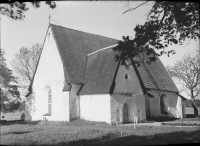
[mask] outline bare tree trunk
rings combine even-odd
[[[190,89],[191,97],[192,101],[191,99],[192,103],[192,104],[194,111],[194,113],[195,117],[199,116],[198,111],[198,109],[196,105],[195,99],[193,93],[193,89]]]
[[[198,111],[198,109],[195,102],[195,99],[192,99],[192,104],[194,111],[194,113],[195,117],[199,116]]]

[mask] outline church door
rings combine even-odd
[[[128,105],[126,104],[124,104],[123,109],[123,123],[128,123]]]
[[[141,121],[142,119],[142,113],[141,109],[138,109],[138,121]]]

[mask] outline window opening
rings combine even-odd
[[[128,73],[125,73],[125,79],[127,80],[131,79],[130,78]]]
[[[49,89],[48,94],[48,114],[51,114],[52,108],[51,110],[52,98],[51,93],[51,89]]]

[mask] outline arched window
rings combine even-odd
[[[51,108],[52,100],[51,93],[51,89],[49,89],[48,94],[48,114],[51,114]]]
[[[46,86],[44,90],[43,103],[43,114],[46,116],[51,116],[52,110],[52,91],[50,87],[48,86]]]
[[[160,97],[160,106],[161,114],[167,114],[168,112],[167,113],[169,104],[168,97],[164,94],[163,93]]]

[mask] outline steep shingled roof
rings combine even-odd
[[[51,24],[50,26],[52,30],[53,34],[54,37],[61,56],[62,61],[67,73],[67,75],[65,74],[66,77],[68,75],[70,84],[71,83],[82,83],[83,81],[84,72],[86,60],[86,55],[93,52],[106,47],[117,44],[118,40],[113,39],[106,37],[101,36],[88,33],[75,30]]]
[[[120,61],[115,61],[115,58],[116,52],[111,48],[97,52],[93,54],[88,56],[87,61],[86,69],[85,72],[84,85],[80,91],[79,94],[83,95],[84,94],[94,94],[109,93],[112,83],[114,79],[114,76],[117,71],[117,66],[119,62]],[[164,90],[166,91],[179,92],[162,63],[159,58],[158,58],[156,62],[152,62],[150,65],[145,63],[141,63],[139,67],[136,67],[138,71],[145,88],[152,89]],[[135,57],[134,59],[140,59]],[[144,59],[147,60],[147,58]]]
[[[159,58],[156,58],[158,59],[154,62],[152,62],[149,64],[143,63],[142,67],[137,69],[139,71],[146,88],[158,89],[163,90],[176,92],[180,92],[179,91],[171,78],[168,73],[162,62],[161,62]],[[143,78],[144,73],[144,69],[140,69],[144,67],[146,71],[147,74],[148,72],[150,79],[151,77],[151,81],[148,79],[144,77]],[[145,62],[146,61],[148,60],[148,56],[144,55]],[[152,83],[154,83],[153,80],[156,82],[157,86],[154,84],[153,86]],[[148,80],[145,80],[146,79]]]
[[[145,87],[146,88],[157,89],[157,88],[153,81],[152,80],[152,79],[149,74],[147,70],[145,68],[144,64],[141,63],[139,67],[137,67],[137,69],[138,71],[142,81]]]
[[[117,44],[118,40],[113,39],[97,35],[95,35],[75,30],[55,25],[51,24],[50,25],[58,50],[60,55],[64,66],[64,72],[66,82],[71,83],[85,83],[85,84],[79,93],[82,94],[88,94],[109,93],[112,84],[114,79],[114,76],[117,70],[117,66],[118,62],[115,61],[115,57],[116,53],[112,48],[103,50],[92,54],[87,57],[88,54],[94,52],[103,48]],[[159,58],[158,57],[156,63],[152,63],[148,65],[144,63],[139,67],[137,67],[138,72],[142,82],[146,88],[163,90],[175,92],[179,92]],[[33,79],[28,90],[31,91],[31,87],[33,82]],[[67,86],[62,90],[68,90]]]
[[[85,73],[84,85],[79,94],[88,94],[109,93],[114,77],[117,67],[119,61],[116,61],[115,58],[116,52],[111,49],[114,47],[111,47],[111,48],[100,51],[93,54],[89,55],[87,59],[87,63]]]

